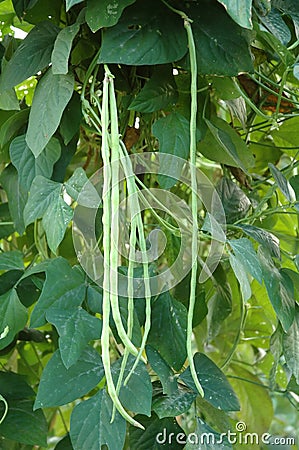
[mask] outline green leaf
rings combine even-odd
[[[151,415],[152,389],[151,380],[145,365],[143,362],[139,362],[126,385],[122,385],[119,394],[119,398],[121,402],[127,409],[136,413],[140,413],[149,416]],[[119,358],[112,366],[112,375],[116,385],[118,377],[119,376],[122,358]],[[124,374],[124,379],[125,379],[136,360],[131,354],[128,359]]]
[[[38,175],[41,175],[47,178],[51,178],[54,165],[60,157],[61,149],[58,139],[52,138],[44,149],[36,159],[28,146],[25,139],[25,134],[17,137],[11,142],[10,149],[10,154],[11,160],[18,172],[20,186],[21,185],[25,190],[29,191],[34,178]]]
[[[40,271],[46,271],[46,278],[41,295],[32,313],[30,325],[32,327],[38,327],[45,324],[45,314],[50,312],[52,308],[71,311],[80,306],[83,301],[84,301],[86,288],[84,284],[84,277],[81,271],[76,268],[72,268],[64,258],[61,257],[50,260],[46,267],[40,267],[41,265],[36,266],[35,270]]]
[[[20,106],[15,91],[11,89],[7,91],[0,92],[0,109],[5,110],[20,110]]]
[[[15,52],[10,60],[6,65],[0,79],[0,90],[3,92],[19,84],[26,79],[34,75],[39,71],[47,67],[51,60],[51,55],[54,43],[59,30],[60,29],[48,21],[45,21],[35,26],[22,42]]]
[[[233,166],[241,168],[245,173],[248,167],[252,167],[254,164],[254,159],[250,150],[239,136],[230,126],[227,122],[219,118],[213,118],[213,121],[205,120],[211,134],[216,144],[207,148],[207,143],[203,143],[207,139],[207,135],[203,142],[199,144],[198,148],[208,159],[214,160]],[[210,142],[210,138],[208,138],[208,142]]]
[[[268,31],[274,35],[284,46],[288,46],[287,45],[291,39],[291,33],[289,28],[283,19],[279,11],[273,7],[269,13],[265,15],[259,14],[259,18],[262,23]]]
[[[152,306],[152,317],[151,328],[148,339],[148,343],[157,350],[168,364],[176,370],[180,370],[186,359],[186,338],[187,316],[187,311],[184,305],[172,298],[168,291],[159,296]]]
[[[201,353],[196,353],[194,356],[194,360],[196,372],[204,391],[204,399],[215,407],[224,411],[238,411],[240,407],[237,397],[227,379],[215,363],[205,355]],[[180,378],[185,384],[196,392],[197,390],[191,375],[189,366],[180,376]]]
[[[295,201],[295,193],[292,187],[281,171],[278,170],[273,164],[269,163],[268,165],[273,176],[279,188],[288,201],[291,202]]]
[[[13,372],[0,372],[0,376],[1,394],[3,396],[8,400],[13,399],[13,400],[20,399],[29,399],[34,397],[35,393],[31,387],[27,383],[24,376],[17,374]]]
[[[223,282],[217,282],[214,295],[211,298],[208,303],[208,339],[211,340],[218,335],[222,324],[225,319],[231,314],[232,310],[232,293],[230,285],[226,282],[226,277]],[[217,276],[217,270],[214,275]]]
[[[251,241],[245,238],[241,238],[239,239],[229,240],[228,242],[234,252],[234,254],[237,259],[242,265],[251,275],[253,277],[262,285],[262,271],[260,263]]]
[[[198,0],[191,3],[188,11],[188,15],[193,21],[192,26],[197,54],[198,71],[202,74],[229,76],[235,76],[242,72],[253,72],[253,64],[249,48],[249,44],[243,29],[236,24],[228,15],[223,7],[218,2],[207,0]]]
[[[98,384],[104,375],[104,370],[102,364],[101,358],[97,351],[91,347],[87,347],[82,354],[76,364],[68,369],[65,368],[59,350],[55,352],[44,369],[41,378],[34,406],[34,410],[40,408],[63,405],[71,402],[85,395]]]
[[[250,298],[252,294],[249,280],[248,275],[244,267],[236,257],[231,253],[229,253],[229,258],[230,264],[237,279],[240,285],[240,287],[242,295],[244,302],[245,302],[250,299]]]
[[[114,1],[108,0],[102,0],[100,3],[96,0],[88,0],[87,2],[86,21],[90,28],[93,33],[104,27],[111,27],[117,23],[124,9],[128,6],[135,2],[135,0],[121,0],[121,2]]]
[[[82,118],[81,100],[79,94],[74,91],[71,99],[66,107],[64,111],[61,119],[59,128],[65,145],[68,145],[79,130]]]
[[[26,137],[26,141],[36,158],[41,153],[58,127],[64,110],[70,100],[73,93],[74,83],[74,78],[72,74],[62,75],[54,75],[51,68],[50,68],[39,82],[36,88],[29,117],[29,122]]]
[[[116,410],[114,421],[111,424],[111,419],[113,407],[112,402],[110,398],[105,390],[101,390],[96,394],[87,400],[78,404],[74,409],[71,416],[70,435],[74,450],[80,450],[84,449],[93,450],[98,450],[102,448],[102,445],[106,444],[110,450],[121,450],[124,446],[126,431],[126,422]]]
[[[137,95],[129,106],[128,110],[134,110],[145,113],[148,113],[167,108],[168,105],[172,105],[176,103],[178,97],[176,83],[172,71],[172,65],[163,65],[156,67],[152,76],[142,89]]]
[[[220,181],[217,186],[217,191],[222,203],[223,208],[225,212],[227,223],[233,223],[241,218],[245,217],[251,205],[250,201],[243,191],[239,188],[237,184],[227,177],[223,177]]]
[[[294,0],[273,0],[273,6],[271,7],[274,7],[278,9],[283,13],[290,16],[294,24],[296,35],[298,39],[299,35],[299,16],[298,3]]]
[[[42,411],[33,411],[33,401],[26,399],[19,399],[17,400],[9,400],[9,409],[6,417],[2,424],[0,424],[0,435],[6,438],[26,444],[36,446],[47,447],[47,439],[46,439],[48,427],[46,419]],[[0,412],[2,417],[1,410]]]
[[[68,26],[62,29],[59,33],[55,41],[55,42],[51,58],[52,64],[52,68],[53,74],[68,74],[68,64],[72,46],[73,41],[80,29],[80,25],[84,20],[81,14],[73,25]]]
[[[264,388],[259,378],[251,372],[236,364],[231,364],[230,367],[232,375],[230,381],[234,389],[238,396],[241,406],[240,412],[236,414],[240,421],[244,422],[247,428],[245,432],[252,432],[261,435],[269,431],[269,429],[273,416],[273,406],[268,390]]]
[[[26,14],[38,1],[39,0],[12,0],[13,5],[16,13],[20,20],[21,19],[22,20]]]
[[[196,428],[194,433],[188,437],[187,444],[184,450],[226,450],[233,449],[227,438],[221,434],[197,417],[196,420]]]
[[[11,289],[11,290],[0,296],[0,349],[4,348],[8,345],[14,340],[15,336],[19,331],[23,329],[26,324],[28,315],[27,310],[21,303],[18,297],[17,293],[15,289]]]
[[[24,269],[23,256],[22,252],[20,251],[9,251],[1,253],[0,254],[0,270],[10,270],[17,269],[22,270]]]
[[[183,160],[188,158],[190,143],[190,138],[189,121],[182,115],[176,112],[172,112],[172,113],[154,122],[153,127],[153,134],[159,139],[159,160],[160,164],[158,177],[161,188],[168,189],[174,185],[179,180],[184,162]],[[163,154],[172,155],[176,156],[178,158],[163,158]]]
[[[186,440],[186,436],[182,428],[178,424],[174,418],[169,418],[159,419],[154,412],[150,418],[140,415],[133,417],[146,428],[145,432],[135,427],[130,426],[129,431],[129,440],[130,448],[135,450],[161,450],[159,449],[168,450],[181,450],[184,448]]]
[[[171,368],[162,357],[156,349],[149,345],[146,345],[146,352],[149,363],[151,367],[158,376],[162,384],[163,388],[163,393],[170,395],[176,391],[177,391],[177,382],[175,378],[174,373]]]
[[[65,182],[65,187],[67,192],[74,200],[78,201],[80,205],[85,207],[94,208],[99,206],[101,202],[101,198],[93,184],[89,181],[83,168],[79,167],[73,172],[71,177]]]
[[[53,198],[46,211],[43,217],[42,223],[46,233],[48,245],[52,252],[56,254],[56,250],[63,239],[67,228],[73,216],[73,211],[71,207],[64,201],[60,193]]]
[[[10,141],[19,130],[19,129],[23,127],[27,121],[29,113],[29,108],[20,111],[14,114],[5,121],[1,127],[0,132],[0,146],[2,147]]]
[[[26,226],[33,222],[37,219],[43,217],[46,211],[57,199],[61,195],[62,185],[61,183],[58,183],[48,179],[38,174],[33,181],[31,186],[30,195],[24,211],[24,218]]]
[[[26,226],[33,222],[37,219],[43,217],[43,226],[45,230],[49,247],[55,253],[64,236],[67,227],[73,216],[73,209],[62,199],[62,184],[49,180],[42,176],[39,175],[33,180],[29,198],[24,210],[24,218]]]
[[[180,415],[188,411],[198,395],[193,391],[189,391],[183,388],[181,388],[169,395],[156,397],[154,398],[153,403],[152,409],[158,416],[161,419],[165,417],[175,417]]]
[[[231,17],[234,21],[242,27],[250,29],[252,28],[252,15],[251,11],[252,5],[252,0],[243,0],[241,3],[237,0],[218,0],[218,2],[222,4],[225,8],[227,12]]]
[[[171,12],[163,3],[158,0],[154,0],[150,2],[145,2],[142,0],[137,0],[133,6],[126,8],[120,19],[116,25],[103,31],[103,37],[101,50],[99,58],[99,63],[112,63],[132,65],[153,65],[169,63],[180,59],[187,53],[187,40],[182,20],[178,15]]]
[[[66,11],[68,11],[71,7],[75,5],[83,2],[83,0],[66,0]]]
[[[282,339],[283,350],[287,366],[293,374],[298,384],[299,384],[299,348],[298,344],[299,340],[299,307],[296,305],[295,313],[295,317],[293,323],[288,330],[287,333],[284,333]]]
[[[277,258],[280,258],[280,253],[279,240],[276,236],[269,232],[261,228],[255,226],[249,225],[237,225],[243,232],[253,239],[258,242],[271,253],[271,255]]]
[[[290,287],[285,278],[280,274],[268,252],[259,247],[258,253],[263,273],[264,282],[266,287],[269,298],[276,313],[278,318],[280,321],[284,330],[285,331],[289,330],[294,320],[295,310],[295,304],[292,286]]]
[[[17,172],[15,168],[11,164],[5,168],[6,169],[2,172],[0,180],[2,185],[6,192],[8,200],[8,204],[10,213],[13,220],[16,231],[21,235],[25,232],[25,226],[23,216],[24,209],[27,201],[28,194],[26,190],[20,185]]]
[[[73,310],[65,310],[52,307],[46,314],[47,321],[54,324],[59,334],[59,347],[62,360],[67,369],[77,362],[84,349],[91,340],[100,339],[102,330],[102,321],[89,314],[83,309],[80,307]]]

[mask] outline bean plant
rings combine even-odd
[[[298,233],[299,187],[298,161],[299,149],[299,4],[294,0],[55,0],[1,0],[0,9],[0,450],[57,450],[242,449],[266,449],[278,445],[295,449],[298,438],[299,358],[299,280]]]

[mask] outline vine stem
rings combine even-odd
[[[5,409],[3,414],[0,420],[0,425],[3,422],[8,412],[9,406],[8,408],[8,404],[5,398],[0,394],[0,401],[4,403],[4,405]]]

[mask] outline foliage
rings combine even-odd
[[[242,437],[241,421],[249,433],[295,436],[299,389],[299,279],[298,232],[299,186],[298,162],[299,90],[299,6],[295,0],[124,0],[116,1],[76,0],[1,0],[0,5],[1,42],[0,117],[0,448],[6,450],[52,449],[97,450],[179,448],[241,448],[241,442],[233,443],[226,439],[216,445],[197,444],[186,437],[210,434],[216,439],[230,430]],[[204,201],[195,201],[197,274],[185,268],[185,255],[194,251],[194,233],[194,191],[189,180],[195,168],[187,163],[194,142],[196,146],[197,187],[202,200],[209,182],[221,207],[213,209]],[[111,166],[111,178],[119,182],[105,192],[107,162],[116,148],[119,155]],[[125,217],[126,201],[133,212],[141,209],[132,221]],[[144,427],[144,431],[125,421],[123,411]],[[117,207],[118,216],[107,218],[109,201]],[[170,272],[176,281],[171,285],[159,284]],[[161,444],[164,432],[180,439]],[[112,291],[111,312],[107,307],[107,283]],[[113,253],[113,238],[118,240],[116,260],[108,260]],[[192,367],[205,395],[201,398]],[[192,55],[191,36],[195,39],[195,61]],[[102,251],[107,264],[101,272]],[[269,448],[261,442],[250,448]],[[129,242],[137,256],[133,263]],[[194,360],[187,359],[191,344]],[[127,162],[126,155],[132,155],[132,166]],[[187,335],[193,326],[192,342]],[[115,397],[109,388],[116,386]]]

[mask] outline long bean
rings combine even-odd
[[[143,426],[129,415],[122,405],[117,394],[111,372],[109,345],[109,328],[110,306],[110,264],[111,210],[111,173],[108,136],[109,116],[108,106],[109,100],[109,92],[108,87],[110,79],[108,74],[105,74],[103,89],[102,112],[101,116],[102,130],[102,145],[101,149],[103,161],[103,170],[104,174],[103,191],[102,199],[103,203],[103,238],[104,260],[103,293],[103,319],[101,340],[102,350],[102,358],[107,384],[108,392],[114,405],[121,415],[130,423],[135,426],[143,429]]]
[[[200,395],[204,396],[204,391],[198,379],[192,353],[192,340],[193,318],[196,295],[197,274],[198,236],[197,201],[197,190],[196,167],[196,131],[197,126],[196,122],[197,114],[197,65],[195,45],[190,20],[185,17],[184,20],[184,25],[187,32],[191,71],[191,104],[190,127],[190,160],[191,182],[191,196],[192,222],[192,259],[194,262],[191,270],[190,293],[187,321],[187,354],[189,362],[191,374],[196,387]]]
[[[111,124],[111,136],[110,140],[111,154],[111,176],[112,180],[111,189],[111,230],[115,231],[114,236],[110,231],[110,238],[111,242],[110,247],[110,285],[111,291],[110,298],[112,314],[117,330],[119,336],[124,345],[134,356],[138,356],[138,351],[129,338],[123,325],[119,308],[118,295],[118,251],[119,235],[118,231],[119,213],[119,162],[120,152],[117,110],[116,101],[114,91],[113,78],[107,67],[105,66],[109,87],[109,97]]]

